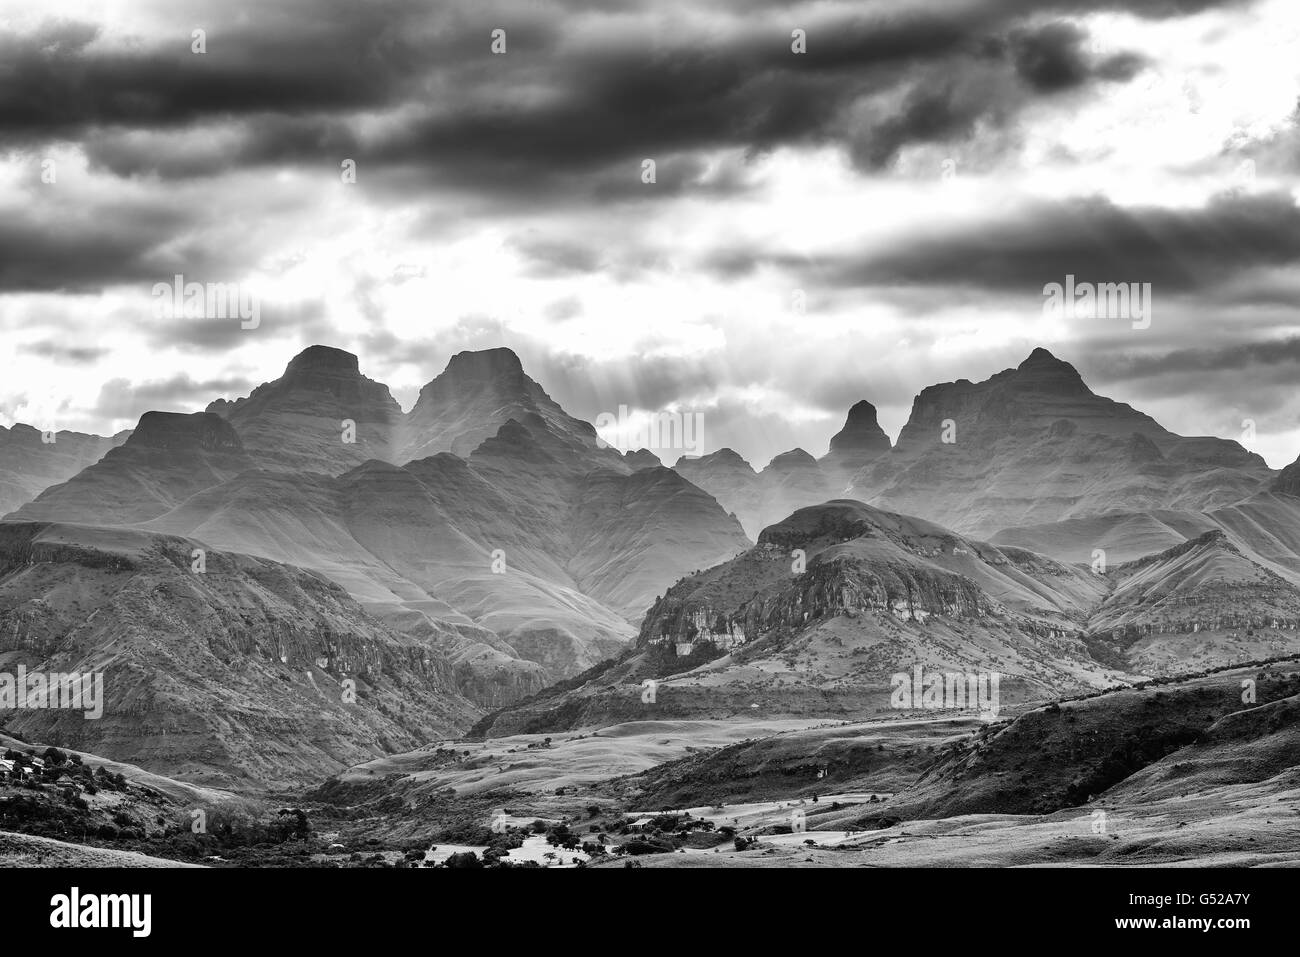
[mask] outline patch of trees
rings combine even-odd
[[[1136,772],[1186,745],[1195,743],[1201,739],[1202,733],[1198,728],[1180,727],[1163,733],[1129,733],[1090,773],[1070,784],[1066,790],[1066,800],[1069,805],[1078,806],[1087,802],[1090,796],[1100,794]]]

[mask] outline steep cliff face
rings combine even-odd
[[[291,566],[208,549],[196,571],[195,542],[144,533],[9,522],[0,527],[0,667],[5,673],[102,673],[102,717],[89,719],[82,709],[21,708],[4,714],[7,728],[26,737],[96,752],[183,780],[207,784],[285,786],[313,780],[359,761],[414,747],[467,726],[479,712],[455,690],[453,666],[430,645],[393,632],[368,615],[337,585]]]

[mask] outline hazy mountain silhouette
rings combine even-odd
[[[6,514],[34,498],[44,490],[67,480],[98,460],[109,450],[122,444],[130,434],[126,430],[110,437],[66,431],[55,432],[51,437],[28,425],[19,423],[10,428],[0,427],[0,515]]]

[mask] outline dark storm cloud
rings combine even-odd
[[[1083,47],[1089,36],[1081,27],[1065,21],[1058,21],[1034,30],[1013,31],[1010,43],[1011,56],[1017,75],[1037,91],[1054,92],[1076,88],[1095,78],[1110,80],[1129,80],[1143,65],[1146,59],[1135,53],[1118,54],[1098,60],[1091,59]]]
[[[88,127],[121,125],[130,128],[172,127],[213,116],[375,107],[393,101],[427,61],[429,36],[413,27],[421,5],[410,0],[390,0],[362,5],[339,0],[312,2],[268,3],[243,8],[244,17],[237,17],[237,6],[168,15],[166,25],[173,34],[145,45],[112,46],[100,24],[57,21],[27,35],[0,34],[0,61],[5,64],[6,82],[0,86],[0,128],[11,137],[71,136]],[[201,23],[207,34],[207,53],[191,52],[191,31]]]
[[[549,192],[557,177],[610,173],[593,191],[619,197],[620,169],[647,156],[690,164],[686,152],[731,147],[760,151],[788,144],[877,142],[860,153],[879,166],[908,142],[967,136],[982,110],[974,99],[917,90],[939,76],[952,84],[968,69],[993,62],[1037,93],[1130,76],[1138,57],[1094,63],[1081,49],[1082,30],[1066,23],[1031,28],[1017,21],[1039,12],[1030,4],[1001,2],[875,12],[821,5],[734,9],[728,29],[694,27],[690,19],[647,37],[634,19],[618,29],[587,29],[602,18],[584,4],[462,4],[433,8],[407,0],[360,5],[333,0],[323,4],[286,3],[251,6],[208,27],[208,54],[191,54],[187,18],[175,17],[175,37],[136,46],[106,45],[97,25],[58,23],[27,37],[0,37],[0,60],[7,63],[7,82],[0,87],[0,128],[21,143],[63,138],[83,141],[91,160],[121,175],[195,176],[266,162],[334,165],[345,155],[364,165],[427,167],[433,180],[459,185]],[[907,94],[898,114],[868,117],[885,128],[877,137],[849,112],[854,102],[892,90]],[[414,111],[409,120],[363,134],[356,117],[401,108]],[[196,150],[183,131],[232,124],[218,149]],[[984,108],[1003,117],[1015,107],[1013,92],[984,90],[996,95]],[[491,55],[488,35],[496,25],[507,28],[508,53]],[[1165,15],[1211,4],[1141,4],[1146,13]],[[808,31],[808,53],[795,56],[790,48],[791,25]],[[706,188],[688,165],[666,181]],[[1050,4],[1052,10],[1082,13],[1111,3]]]
[[[1254,195],[1224,194],[1199,209],[1184,210],[1155,207],[1119,207],[1103,199],[1039,203],[1005,217],[935,237],[925,236],[891,245],[890,250],[847,259],[827,270],[833,283],[849,287],[928,284],[1035,290],[1070,273],[1080,282],[1151,282],[1156,289],[1178,292],[1206,288],[1251,268],[1280,266],[1300,262],[1300,210],[1289,193]]]
[[[998,101],[977,91],[976,85],[969,82],[936,78],[934,83],[920,82],[908,93],[900,108],[863,128],[855,138],[851,153],[858,166],[868,169],[881,169],[889,165],[903,147],[916,143],[938,143],[969,138],[975,131],[976,123],[983,118],[995,119],[1000,126],[1007,114],[990,105]]]
[[[1213,434],[1236,439],[1245,425],[1244,419],[1252,419],[1260,436],[1285,432],[1300,424],[1300,411],[1295,398],[1295,368],[1300,359],[1300,340],[1292,334],[1270,340],[1230,343],[1205,348],[1137,351],[1099,348],[1097,343],[1088,344],[1076,362],[1091,387],[1101,394],[1121,398],[1148,412],[1164,410],[1157,418],[1165,425],[1185,434]],[[1295,449],[1274,450],[1281,460],[1271,462],[1277,468],[1295,458]]]
[[[1300,364],[1300,338],[1289,337],[1283,339],[1233,344],[1217,348],[1185,349],[1150,355],[1125,355],[1114,352],[1097,357],[1093,363],[1104,382],[1121,382],[1131,380],[1150,380],[1171,376],[1203,376],[1209,373],[1239,375],[1246,370],[1251,370],[1252,380],[1263,371],[1266,376],[1274,375],[1294,385],[1295,368]]]
[[[291,165],[320,176],[299,190],[303,203],[319,198],[319,184],[337,184],[341,159],[356,159],[363,190],[411,208],[428,195],[471,197],[516,211],[530,203],[566,207],[658,201],[678,194],[725,198],[751,188],[746,160],[780,146],[840,145],[868,173],[890,166],[906,146],[968,140],[986,129],[1011,129],[1026,103],[1132,76],[1142,61],[1136,54],[1095,60],[1084,51],[1081,27],[1053,19],[1122,6],[1105,0],[1041,3],[1014,0],[863,9],[857,4],[732,4],[697,23],[691,15],[651,30],[635,15],[654,6],[576,3],[423,3],[418,0],[237,2],[216,9],[182,2],[163,9],[148,38],[128,41],[98,24],[56,21],[30,34],[0,33],[0,130],[7,144],[32,156],[50,143],[78,143],[94,169],[137,180],[216,177],[250,167]],[[94,289],[120,282],[157,281],[179,267],[219,279],[238,275],[256,251],[206,236],[199,227],[212,212],[172,202],[151,208],[97,209],[78,222],[40,204],[0,222],[0,291]],[[1121,5],[1147,17],[1175,16],[1222,4],[1204,0],[1154,0]],[[592,269],[591,257],[545,262],[544,252],[536,266],[575,274]],[[508,54],[491,55],[489,33],[496,26],[507,28]],[[190,53],[190,30],[201,23],[207,31],[207,54]],[[792,54],[790,30],[807,29],[808,53]],[[641,182],[641,162],[649,157],[659,165],[653,188]],[[196,330],[194,341],[225,340],[225,330]],[[654,262],[609,265],[623,278]],[[722,168],[708,165],[720,150],[733,154]]]
[[[87,216],[84,210],[71,209],[53,200],[47,206],[37,199],[20,210],[0,214],[0,292],[43,290],[78,292],[135,280],[151,282],[167,274],[173,260],[162,252],[162,245],[175,234],[184,232],[191,219],[190,212],[161,204],[134,204],[117,210],[117,215]]]
[[[1038,27],[1013,29],[1008,35],[985,38],[969,56],[949,58],[917,69],[899,105],[890,111],[872,114],[850,137],[852,158],[864,169],[881,169],[890,165],[904,147],[914,144],[963,143],[972,139],[981,124],[993,130],[1011,127],[1022,108],[1036,97],[1056,95],[1083,89],[1100,82],[1123,82],[1132,79],[1147,63],[1146,58],[1132,51],[1096,58],[1084,49],[1089,34],[1076,24],[1057,20]]]

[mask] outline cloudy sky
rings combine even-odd
[[[1248,445],[1278,468],[1300,455],[1300,6],[1293,0],[914,0],[910,2],[598,0],[210,0],[0,0],[0,421],[112,433],[154,408],[193,410],[278,376],[290,356],[313,342],[347,348],[408,407],[419,388],[459,350],[508,344],[568,411],[588,419],[626,407],[704,412],[706,448],[731,445],[757,465],[796,444],[820,455],[853,401],[869,398],[896,435],[918,390],[934,382],[987,377],[1043,345],[1078,367],[1093,389],[1143,409],[1177,432],[1241,438],[1243,419],[1257,423]],[[1044,314],[1043,287],[1070,274],[1080,281],[1152,283],[1152,323]],[[261,325],[245,330],[237,317],[158,316],[152,288],[180,273],[188,282],[235,283],[259,298]]]

